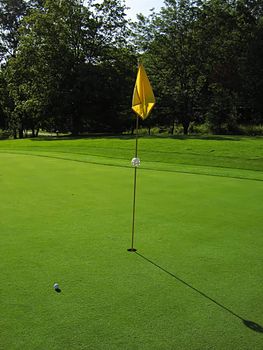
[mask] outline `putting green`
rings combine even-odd
[[[202,349],[257,349],[262,349],[262,277],[263,238],[262,234],[263,190],[262,181],[196,174],[189,174],[158,170],[138,169],[135,245],[139,253],[129,253],[132,215],[133,170],[128,167],[88,163],[79,158],[66,160],[36,154],[20,154],[0,153],[0,169],[1,191],[0,214],[1,221],[0,248],[2,279],[0,289],[1,310],[0,331],[0,349],[117,349],[137,350]],[[250,329],[243,324],[242,320],[249,320],[258,324],[257,332]],[[54,282],[58,282],[62,291],[59,295],[52,288]]]

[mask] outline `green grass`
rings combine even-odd
[[[0,179],[1,183],[0,224],[1,283],[0,288],[0,350],[58,349],[171,350],[177,349],[262,350],[263,333],[254,331],[243,325],[242,318],[263,325],[262,295],[263,261],[262,210],[263,181],[262,138],[152,138],[139,139],[139,154],[143,163],[138,175],[136,229],[135,243],[139,254],[128,253],[132,216],[133,171],[129,166],[134,150],[134,140],[129,138],[98,138],[67,140],[21,140],[0,142]],[[54,282],[58,282],[63,290],[59,295],[52,288]]]
[[[142,161],[142,167],[154,170],[164,170],[176,172],[186,172],[193,173],[256,179],[263,180],[263,138],[238,137],[206,136],[202,137],[173,137],[169,138],[157,137],[144,137],[139,140],[139,154]],[[30,154],[36,154],[49,157],[63,158],[99,164],[124,166],[129,167],[134,151],[134,138],[127,137],[123,137],[75,139],[71,140],[61,138],[57,140],[49,138],[20,140],[12,141],[2,141],[0,145],[0,151]]]

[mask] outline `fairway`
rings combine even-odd
[[[176,349],[259,350],[263,349],[263,302],[262,291],[263,269],[263,218],[263,182],[262,139],[181,139],[143,138],[139,140],[139,155],[143,163],[138,172],[135,242],[138,253],[127,253],[131,243],[133,172],[130,163],[134,150],[134,138],[125,138],[58,140],[49,139],[8,141],[0,141],[0,179],[1,187],[0,220],[1,225],[0,240],[1,271],[0,300],[0,350],[63,349],[126,350],[172,350]],[[52,287],[55,282],[59,283],[62,293],[56,293]],[[253,330],[244,324],[245,320],[255,323]]]

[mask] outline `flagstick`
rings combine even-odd
[[[134,169],[134,185],[133,204],[133,211],[132,230],[132,239],[131,248],[127,250],[130,252],[135,252],[137,249],[134,248],[134,238],[135,220],[135,216],[136,200],[136,196],[137,178],[137,166],[135,166]],[[138,130],[139,118],[137,114],[136,121],[136,137],[135,154],[135,158],[137,158],[138,154]]]

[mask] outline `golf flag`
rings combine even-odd
[[[139,115],[142,119],[146,119],[151,111],[155,104],[155,98],[148,78],[144,68],[142,64],[140,62],[138,70],[137,77],[134,89],[132,101],[132,108],[137,115]]]

